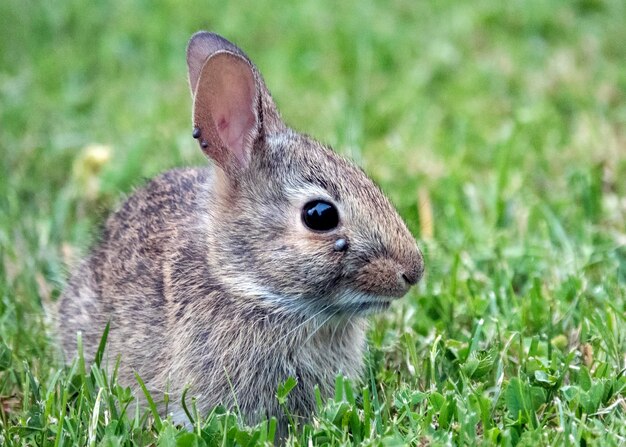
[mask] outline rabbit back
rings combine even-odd
[[[170,345],[165,337],[167,300],[164,291],[165,285],[163,272],[168,253],[178,232],[197,212],[197,192],[210,180],[210,168],[172,170],[156,178],[134,193],[105,223],[100,241],[72,275],[60,299],[58,310],[60,327],[58,332],[67,358],[71,358],[76,352],[76,333],[81,331],[85,358],[93,358],[105,326],[109,321],[111,327],[107,343],[109,353],[124,353],[125,363],[147,374],[155,372],[152,366],[163,358]]]

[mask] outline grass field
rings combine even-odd
[[[238,43],[257,62],[288,124],[329,143],[361,164],[392,198],[426,253],[427,276],[417,289],[370,325],[367,375],[361,384],[338,381],[336,398],[322,402],[313,422],[295,432],[288,442],[294,445],[626,445],[626,12],[623,0],[437,2],[324,0],[290,3],[277,0],[224,2],[128,1],[58,1],[6,0],[0,3],[0,436],[0,445],[157,445],[161,446],[252,445],[272,441],[272,422],[246,428],[223,408],[199,417],[191,432],[146,412],[123,414],[133,397],[111,377],[79,360],[65,369],[58,361],[53,339],[48,335],[42,304],[59,296],[70,264],[87,250],[106,214],[148,178],[171,167],[207,163],[192,139],[184,50],[188,37],[199,28],[217,31]]]

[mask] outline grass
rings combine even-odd
[[[273,441],[274,421],[254,427],[242,427],[234,413],[219,408],[208,415],[196,414],[190,395],[187,406],[196,423],[189,432],[148,411],[134,410],[132,393],[101,370],[78,359],[66,368],[59,364],[53,338],[48,334],[42,304],[60,295],[68,264],[86,251],[105,215],[147,178],[170,167],[206,163],[190,136],[190,100],[183,52],[188,38],[197,29],[213,29],[239,43],[258,63],[287,121],[357,160],[387,191],[426,251],[426,280],[391,311],[373,321],[369,339],[368,373],[361,385],[337,379],[336,397],[320,401],[314,423],[298,428],[288,442],[294,445],[624,445],[626,441],[626,31],[626,4],[622,0],[429,2],[393,1],[308,1],[293,5],[280,1],[198,2],[155,1],[47,2],[7,0],[0,5],[0,445],[158,445],[162,446],[253,445]],[[289,399],[287,382],[278,392],[278,399]]]

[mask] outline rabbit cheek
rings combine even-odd
[[[343,264],[349,246],[346,238],[336,235],[315,234],[310,233],[298,241],[295,245],[300,256],[299,264],[303,274],[302,276],[312,288],[309,292],[325,295],[332,294],[344,271]]]

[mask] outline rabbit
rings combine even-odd
[[[58,303],[58,333],[66,359],[77,355],[77,333],[81,332],[85,357],[93,360],[105,325],[110,324],[106,358],[121,356],[120,381],[136,388],[135,370],[155,397],[170,393],[167,411],[176,423],[189,424],[180,401],[186,385],[197,398],[197,408],[203,413],[218,405],[236,409],[246,423],[253,424],[273,416],[278,419],[280,431],[285,434],[288,416],[305,421],[316,410],[314,387],[324,396],[332,395],[337,374],[358,380],[363,370],[368,316],[385,310],[421,279],[425,267],[421,251],[402,219],[376,184],[358,167],[315,140],[291,129],[284,123],[256,66],[237,46],[217,34],[201,31],[192,36],[187,47],[188,72],[193,104],[193,136],[213,166],[169,170],[132,194],[106,222],[101,238],[70,277]],[[276,388],[290,376],[298,380],[283,408],[276,399]]]

